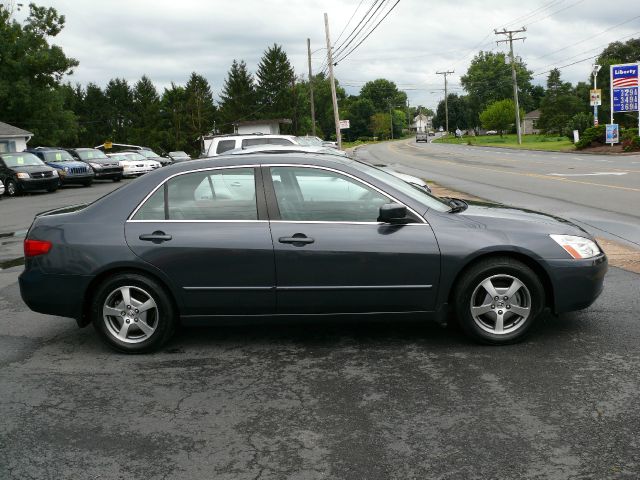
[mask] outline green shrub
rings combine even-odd
[[[624,143],[625,140],[632,140],[639,135],[639,133],[638,128],[627,128],[622,131],[621,135],[621,139]]]
[[[627,152],[640,151],[640,136],[637,135],[633,136],[629,135],[627,138],[623,138],[622,145],[624,151]],[[637,134],[638,129],[631,129],[629,130],[634,130]]]
[[[598,125],[600,126],[587,128],[583,133],[580,140],[576,144],[576,149],[583,149],[589,147],[593,145],[596,146],[605,144],[606,129],[605,125]]]

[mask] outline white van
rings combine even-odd
[[[295,136],[289,135],[261,134],[236,134],[232,135],[204,137],[204,146],[203,157],[211,157],[220,155],[230,150],[246,148],[251,146],[271,144],[272,145],[299,145]]]

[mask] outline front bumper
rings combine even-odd
[[[144,174],[149,172],[153,170],[152,168],[148,167],[131,167],[129,168],[125,167],[123,171],[123,176],[127,177],[132,176],[136,176]]]
[[[591,259],[579,260],[575,259],[547,260],[553,286],[554,300],[554,312],[558,314],[587,308],[596,300],[603,290],[605,275],[608,269],[608,262],[606,254]]]
[[[60,183],[60,180],[58,176],[52,177],[33,179],[35,178],[23,179],[18,179],[20,189],[23,191],[29,191],[44,190],[57,187]]]
[[[60,181],[62,185],[75,184],[83,184],[91,180],[93,180],[94,176],[93,174],[88,174],[84,175],[60,175]]]
[[[122,167],[115,169],[116,168],[101,169],[103,170],[94,169],[94,179],[108,179],[121,178],[123,175],[123,171]]]
[[[93,277],[80,275],[44,274],[38,269],[24,271],[19,278],[19,285],[22,298],[26,305],[32,310],[39,313],[73,318],[79,321],[82,317],[83,300],[87,288]]]

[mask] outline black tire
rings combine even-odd
[[[56,192],[57,191],[59,187],[57,186],[53,187],[47,188],[47,192],[52,193]]]
[[[122,176],[117,177],[113,178],[113,182],[120,182],[122,178]]]
[[[97,288],[91,304],[91,317],[94,327],[103,341],[112,348],[118,351],[131,354],[146,353],[156,350],[166,343],[172,336],[176,327],[176,312],[169,294],[163,286],[153,279],[141,274],[133,273],[121,273],[108,278]],[[131,343],[131,339],[124,341],[116,337],[111,326],[120,317],[110,317],[108,322],[103,316],[103,308],[110,297],[121,287],[134,287],[131,291],[132,301],[135,301],[133,290],[145,292],[155,303],[156,309],[153,316],[153,325],[154,331],[146,338],[136,343]],[[129,328],[137,326],[132,320]]]
[[[85,187],[90,187],[92,185],[93,181],[94,180],[87,180],[89,181],[85,181],[81,184]]]
[[[536,273],[524,263],[509,257],[499,257],[481,261],[470,267],[463,275],[455,287],[454,296],[454,308],[459,325],[464,332],[475,340],[485,344],[502,345],[517,343],[526,337],[545,306],[545,290]],[[483,281],[490,278],[495,287],[501,285],[508,290],[498,294],[498,301],[490,300],[491,306],[477,305],[478,310],[484,306],[492,309],[475,318],[471,311],[472,305],[485,303],[489,297],[488,291],[482,285]],[[519,280],[525,288],[520,287],[510,298],[501,297],[502,293],[508,293],[510,277]],[[492,333],[498,328],[497,322],[498,313],[504,313],[503,334]],[[514,313],[514,309],[527,309],[529,313],[526,317]],[[509,330],[504,325],[509,325],[509,320],[513,321]],[[493,318],[494,323],[493,328],[490,323]]]
[[[19,188],[17,183],[12,179],[7,179],[5,186],[5,194],[10,197],[13,197],[19,194]]]

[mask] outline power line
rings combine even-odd
[[[541,6],[526,14],[520,16],[504,24],[504,27],[508,27],[516,23],[521,23],[527,20],[531,20],[534,17],[540,14],[545,10],[549,9],[559,4],[564,2],[566,0],[553,0]]]
[[[335,42],[337,44],[342,36],[346,30],[357,12],[364,1],[365,0],[360,0],[359,4],[358,5],[351,16],[343,29],[336,39]]]
[[[366,36],[349,51],[340,58],[335,61],[336,64],[344,60],[364,42],[377,28],[387,17],[394,9],[400,2],[400,0],[397,0],[391,8],[387,12],[377,24],[368,32]]]
[[[546,16],[539,19],[533,21],[527,24],[525,24],[525,26],[529,26],[533,24],[537,23],[550,17],[556,14],[568,9],[581,3],[585,1],[583,0],[578,0],[578,1],[565,7],[553,12]]]
[[[374,0],[370,7],[369,8],[364,14],[358,23],[351,31],[344,40],[342,44],[338,45],[335,49],[336,51],[341,48],[345,43],[351,39],[354,34],[358,29],[362,23],[363,22],[368,18],[369,14],[371,11],[376,5],[381,0]]]
[[[363,31],[371,21],[379,10],[386,4],[388,0],[382,0],[370,16],[368,16],[366,20],[354,35],[348,41],[343,42],[343,44],[335,48],[334,54],[336,58],[342,53],[360,36]],[[375,5],[379,0],[376,0]]]
[[[544,72],[539,73],[532,75],[534,77],[542,75],[549,73],[553,70],[560,70],[567,67],[593,59],[599,57],[600,53],[575,62],[570,63],[565,65],[559,66]]]

